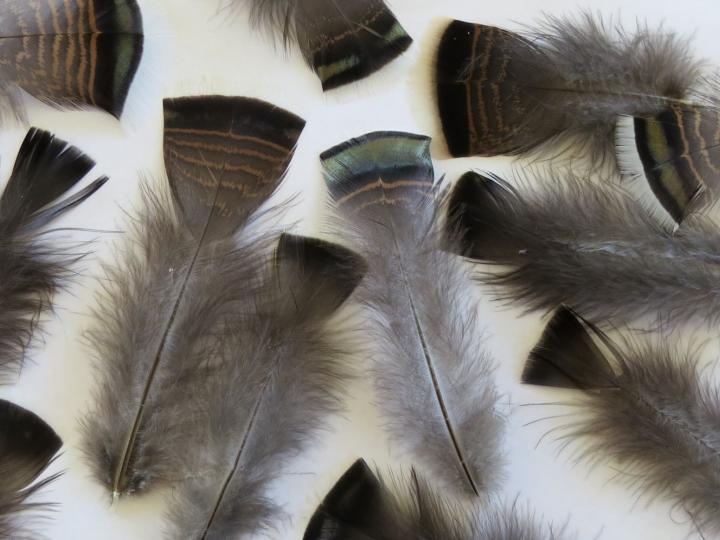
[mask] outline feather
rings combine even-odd
[[[45,0],[37,2],[25,0],[4,0],[0,29],[0,101],[22,116],[18,104],[17,88],[21,89],[41,101],[61,108],[97,107],[119,118],[122,112],[133,79],[139,65],[143,47],[142,17],[136,0]]]
[[[364,460],[357,460],[343,475],[321,503],[311,519],[304,536],[304,540],[529,540],[560,540],[567,537],[563,527],[559,530],[544,524],[515,505],[508,509],[498,506],[462,506],[445,497],[413,470],[409,476],[393,476],[387,481],[373,473]]]
[[[612,155],[614,128],[619,115],[653,116],[671,104],[688,98],[700,77],[699,62],[691,57],[687,41],[670,32],[640,25],[632,31],[586,13],[577,19],[549,17],[538,27],[521,34],[494,27],[458,21],[451,22],[441,39],[436,62],[436,81],[439,112],[450,153],[454,156],[520,154],[551,145],[560,153],[576,141],[598,161]]]
[[[60,199],[93,168],[95,163],[76,148],[46,132],[33,128],[27,134],[18,153],[10,178],[0,198],[0,323],[0,380],[18,371],[22,366],[24,355],[40,315],[51,309],[53,295],[70,275],[70,265],[81,256],[62,252],[43,237],[43,227],[88,198],[107,181],[106,177],[99,178],[75,194]]]
[[[251,18],[255,24],[269,28],[287,43],[291,40],[296,40],[307,63],[319,77],[324,90],[329,90],[361,79],[375,72],[404,52],[413,42],[383,0],[238,0],[251,3]]]
[[[671,346],[666,338],[636,342],[628,338],[621,349],[594,326],[567,308],[559,309],[528,359],[523,376],[524,383],[580,389],[585,393],[578,404],[584,415],[566,426],[563,440],[584,440],[588,445],[581,455],[588,461],[606,460],[617,464],[625,474],[619,476],[634,487],[652,497],[661,495],[673,500],[690,515],[698,529],[714,538],[720,533],[720,390],[701,378],[697,359],[692,351],[682,352]],[[596,344],[604,345],[610,351],[604,355]]]
[[[321,154],[327,183],[339,217],[339,234],[350,238],[354,249],[368,261],[368,275],[356,294],[359,301],[366,307],[368,332],[375,343],[373,368],[377,393],[391,438],[446,485],[460,491],[477,494],[492,490],[498,482],[501,466],[500,441],[504,423],[494,409],[498,396],[492,379],[493,362],[485,350],[476,315],[476,306],[465,291],[470,278],[460,260],[442,249],[434,229],[438,203],[433,185],[433,171],[428,138],[404,133],[376,132],[343,143]]]
[[[270,526],[282,511],[265,493],[270,483],[282,474],[284,463],[303,449],[320,431],[327,416],[341,407],[341,393],[349,373],[347,353],[338,335],[329,330],[326,323],[355,288],[365,272],[363,260],[345,248],[317,240],[285,234],[280,238],[272,271],[258,295],[247,303],[246,313],[221,344],[223,367],[208,383],[199,404],[207,408],[209,416],[199,442],[205,449],[204,462],[194,466],[197,475],[184,484],[171,511],[171,538],[222,539],[244,537]]]
[[[158,484],[180,481],[188,474],[183,466],[198,411],[192,411],[186,396],[213,368],[212,335],[214,328],[233,312],[235,305],[253,290],[258,269],[252,262],[254,254],[268,239],[236,238],[255,210],[271,195],[283,177],[305,121],[296,116],[259,100],[209,96],[165,100],[164,154],[171,195],[144,190],[144,206],[131,223],[133,242],[118,261],[105,269],[109,283],[96,314],[99,323],[89,335],[97,355],[100,380],[93,407],[84,420],[84,450],[97,479],[116,496],[145,491]]]
[[[43,507],[42,503],[28,503],[27,499],[56,479],[57,475],[35,482],[51,462],[62,445],[62,441],[52,429],[40,418],[31,412],[5,400],[0,400],[0,476],[3,480],[0,484],[0,536],[4,538],[25,539],[36,538],[27,532],[17,518],[23,513]]]
[[[720,104],[715,96],[720,90],[715,83],[705,99],[669,105],[655,115],[639,116],[624,116],[619,119],[616,138],[619,166],[632,189],[662,221],[679,224],[692,212],[713,205],[720,197]]]
[[[600,185],[571,176],[545,178],[546,183],[528,179],[527,184],[543,184],[536,189],[517,190],[499,178],[468,172],[460,179],[454,188],[448,205],[450,220],[462,232],[461,253],[475,260],[506,266],[479,275],[481,281],[499,287],[498,299],[525,305],[528,310],[553,310],[563,303],[592,319],[628,322],[645,315],[657,316],[659,321],[682,321],[696,317],[714,322],[720,317],[720,297],[717,285],[720,258],[720,230],[708,217],[696,216],[673,234],[667,232],[643,211],[639,204],[620,189],[606,184]]]

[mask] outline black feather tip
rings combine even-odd
[[[317,239],[283,233],[280,238],[275,255],[275,267],[280,290],[291,298],[294,304],[308,310],[303,314],[308,317],[326,318],[337,310],[352,293],[364,276],[367,266],[363,258],[352,251],[339,245]]]
[[[613,371],[605,356],[596,344],[592,335],[605,340],[604,336],[600,331],[569,308],[563,306],[557,310],[545,329],[538,343],[531,352],[525,366],[522,376],[522,383],[544,386],[582,389],[587,390],[612,387]]]
[[[359,459],[346,471],[326,496],[310,520],[304,536],[304,540],[340,540],[347,537],[348,531],[364,530],[364,525],[369,524],[377,514],[382,513],[382,487],[372,471],[364,460]]]

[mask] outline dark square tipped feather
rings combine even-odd
[[[80,191],[63,199],[60,198],[78,183],[94,165],[93,161],[76,148],[46,132],[33,128],[28,133],[20,148],[9,180],[0,197],[0,321],[0,382],[21,368],[25,351],[29,344],[39,317],[51,308],[53,295],[70,276],[70,265],[80,256],[65,253],[39,238],[40,229],[90,196],[106,182],[106,177],[99,178]]]

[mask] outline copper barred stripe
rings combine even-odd
[[[141,15],[136,0],[4,0],[4,15],[0,20],[0,77],[15,84],[41,101],[63,106],[95,105],[117,116],[121,113],[133,78],[139,64],[143,44]]]

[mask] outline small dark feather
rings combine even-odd
[[[53,476],[39,482],[33,483],[47,467],[62,446],[62,441],[57,435],[43,420],[33,413],[5,400],[0,400],[0,479],[0,535],[4,538],[25,538],[27,533],[15,520],[22,513],[42,506],[41,504],[25,502],[29,497],[54,480],[58,476]]]
[[[29,131],[20,148],[9,180],[0,198],[0,322],[0,379],[22,367],[24,354],[40,315],[51,308],[52,296],[70,275],[70,266],[77,257],[63,253],[48,242],[39,240],[40,229],[68,210],[84,201],[107,181],[106,177],[99,178],[80,191],[63,199],[59,199],[83,178],[94,165],[93,161],[76,148],[46,132],[34,128]]]
[[[530,384],[588,390],[592,389],[613,387],[614,375],[610,366],[586,329],[588,323],[568,308],[562,306],[554,315],[546,327],[540,340],[531,352],[522,375],[522,382]]]
[[[375,475],[363,460],[358,460],[346,472],[329,492],[312,517],[304,535],[304,540],[558,540],[568,537],[564,527],[557,528],[540,522],[531,514],[515,505],[507,508],[492,504],[481,506],[462,506],[436,489],[413,470],[410,475],[391,475],[389,482]]]
[[[528,152],[553,144],[558,154],[574,144],[586,149],[596,161],[613,156],[615,124],[619,115],[654,115],[672,102],[687,98],[699,81],[699,63],[690,57],[687,42],[673,34],[662,30],[652,30],[640,25],[631,32],[586,13],[574,20],[549,17],[539,27],[520,34],[489,26],[453,21],[445,32],[440,43],[436,66],[438,106],[446,139],[452,156],[515,154]]]
[[[413,42],[383,0],[305,0],[301,2],[293,0],[237,0],[251,3],[252,18],[255,23],[268,27],[286,43],[293,39],[297,40],[307,64],[312,67],[320,79],[324,90],[329,90],[361,79],[375,72],[404,52]]]
[[[17,106],[17,99],[13,94],[14,88],[20,88],[39,100],[55,106],[74,108],[86,106],[98,107],[119,118],[122,112],[143,51],[143,34],[141,13],[135,0],[46,0],[42,2],[30,2],[26,0],[4,0],[0,30],[0,99],[4,98],[10,107]],[[15,113],[22,115],[16,108]]]
[[[255,299],[264,261],[260,255],[268,249],[274,233],[248,235],[244,229],[254,210],[264,203],[284,176],[303,123],[298,117],[262,101],[214,96],[165,101],[165,159],[170,187],[157,193],[145,186],[141,211],[131,220],[131,244],[124,249],[114,265],[106,265],[107,283],[90,337],[99,360],[100,384],[92,411],[83,419],[84,450],[96,478],[115,496],[145,492],[157,485],[178,483],[197,473],[189,465],[195,460],[192,434],[202,430],[202,415],[190,395],[205,386],[207,379],[222,363],[218,337],[248,299]]]

